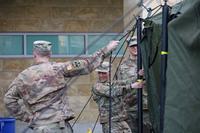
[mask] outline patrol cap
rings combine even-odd
[[[133,46],[137,46],[137,39],[134,35],[130,40],[129,45],[129,47]]]
[[[51,49],[52,43],[48,41],[40,40],[35,41],[33,43],[34,47],[34,51],[36,49],[40,51],[41,52],[47,52],[51,51]]]
[[[106,61],[105,61],[94,71],[99,72],[109,72],[109,67],[110,63]]]

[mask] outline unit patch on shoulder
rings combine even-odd
[[[67,70],[72,70],[73,68],[72,64],[68,64],[67,66]]]
[[[77,68],[81,66],[81,62],[79,61],[74,61],[73,64],[73,66]]]

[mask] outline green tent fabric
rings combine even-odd
[[[164,133],[200,133],[200,124],[198,123],[200,120],[200,75],[200,31],[200,0],[186,0],[179,4],[175,5],[172,9],[172,13],[181,12],[181,14],[176,18],[169,22],[169,50],[168,61],[167,76],[166,99],[165,107],[164,126]],[[153,127],[156,133],[159,133],[159,105],[160,63],[160,54],[161,32],[161,26],[162,18],[160,14],[145,21],[144,36],[142,40],[141,46],[143,62],[145,71],[145,77],[147,82],[148,94],[150,117]]]
[[[169,50],[167,76],[166,99],[165,110],[164,133],[200,133],[200,0],[194,0],[192,1],[185,1],[185,5],[187,8],[183,14],[169,23]]]
[[[158,51],[160,51],[160,42],[161,37],[160,35],[161,31],[160,26],[159,24],[155,24],[154,22],[146,20],[145,24],[144,37],[143,37],[141,45],[142,57],[145,73],[146,84],[148,89],[147,88],[148,96],[148,104],[149,108],[150,120],[155,131],[157,133],[159,132],[159,82],[156,81],[159,81],[159,67],[160,61]],[[154,60],[155,58],[155,62]]]

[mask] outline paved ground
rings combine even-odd
[[[89,128],[93,129],[94,123],[87,123],[81,124],[83,123],[77,123],[76,126],[75,124],[73,128],[74,132],[75,133],[87,133],[87,129]],[[23,131],[28,128],[26,128],[27,124],[22,122],[16,121],[16,133],[33,133],[31,129],[29,129],[25,132],[23,132]],[[102,133],[100,124],[97,124],[95,129],[94,132],[95,133]]]

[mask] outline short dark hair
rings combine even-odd
[[[51,55],[51,51],[41,51],[38,49],[34,49],[34,52],[39,55],[43,57],[47,57]]]

